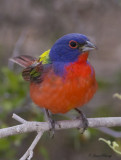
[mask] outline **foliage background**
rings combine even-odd
[[[21,54],[25,54],[37,56],[39,55],[52,46],[56,39],[65,34],[73,32],[78,32],[86,35],[98,46],[98,50],[91,53],[90,60],[94,67],[96,72],[96,77],[99,84],[99,89],[92,101],[88,104],[83,109],[87,117],[97,117],[120,116],[121,107],[121,103],[118,99],[113,99],[112,96],[116,91],[120,93],[121,89],[121,13],[121,0],[75,0],[33,0],[0,0],[0,76],[0,128],[18,124],[11,117],[13,112],[28,120],[44,121],[44,113],[32,103],[29,97],[29,84],[23,81],[20,74],[21,68],[14,66],[8,61],[10,57]],[[89,129],[84,135],[80,135],[76,129],[56,132],[54,139],[50,139],[48,134],[44,135],[41,141],[36,148],[33,159],[40,160],[40,159],[47,160],[70,160],[77,160],[84,159],[88,160],[99,159],[99,157],[95,157],[95,155],[101,156],[103,160],[107,159],[106,155],[111,155],[110,160],[118,160],[121,158],[114,153],[104,144],[98,141],[99,136],[112,140],[116,140],[120,144],[121,142],[121,138],[115,139],[95,129]],[[5,160],[12,159],[16,160],[22,156],[31,143],[36,133],[32,133],[28,134],[14,136],[3,139],[0,140],[0,160]],[[56,119],[69,119],[69,117],[73,118],[78,115],[73,111],[72,111],[64,115],[55,116]],[[116,128],[116,130],[120,130],[120,128]]]

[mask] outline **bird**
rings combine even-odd
[[[24,68],[22,72],[23,80],[30,82],[30,96],[32,100],[35,104],[41,108],[45,108],[49,120],[51,123],[53,129],[54,127],[54,122],[49,113],[56,114],[60,113],[64,114],[68,112],[73,109],[80,113],[84,126],[84,131],[88,126],[88,122],[86,117],[80,109],[79,111],[79,107],[81,107],[88,103],[93,97],[96,92],[98,87],[97,82],[95,76],[95,71],[93,67],[90,63],[88,59],[89,53],[97,47],[90,41],[88,37],[82,34],[78,33],[69,33],[56,40],[51,49],[48,50],[41,54],[38,58],[27,55],[21,55],[16,57],[12,57],[10,60],[18,64]]]

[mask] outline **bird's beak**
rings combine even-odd
[[[84,51],[82,52],[93,50],[98,48],[94,45],[94,44],[89,41],[88,42],[87,40],[85,45],[81,47],[81,51]]]

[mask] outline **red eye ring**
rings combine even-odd
[[[72,40],[70,40],[69,43],[69,47],[71,47],[73,49],[77,48],[78,44],[76,41]]]

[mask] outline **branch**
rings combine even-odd
[[[120,138],[121,136],[121,132],[120,131],[116,131],[106,127],[99,127],[98,130],[102,132],[115,138]]]
[[[22,158],[19,159],[22,160],[26,160],[28,156],[28,160],[32,160],[31,159],[33,156],[33,151],[35,147],[39,141],[43,134],[42,130],[41,132],[38,133],[31,145],[24,155],[23,154]]]
[[[15,114],[13,114],[12,118],[21,123],[26,123],[27,121]]]
[[[48,131],[50,130],[50,126],[48,122],[32,122],[34,121],[30,122],[26,121],[26,123],[18,125],[11,127],[0,129],[0,138],[7,137],[13,135],[15,135],[23,133],[32,132],[36,131],[37,132],[42,131],[46,132],[44,131]],[[104,127],[112,127],[121,126],[121,117],[109,117],[105,118],[101,117],[102,118],[88,118],[89,126],[89,127],[93,128]],[[81,121],[76,119],[77,120],[69,120],[57,121],[55,126],[55,130],[59,130],[66,129],[74,128],[83,127],[83,125]]]
[[[43,134],[42,130],[41,132],[39,132],[30,146],[26,152],[22,157],[20,160],[26,160],[28,157],[28,160],[32,160],[31,159],[33,156],[33,151],[35,147],[39,141]],[[27,121],[15,114],[13,114],[12,118],[13,118],[19,122],[22,123],[26,123]]]
[[[32,132],[37,132],[37,135],[32,143],[26,152],[22,157],[20,160],[27,160],[25,159],[31,160],[31,159],[33,156],[33,151],[35,147],[44,133],[45,132],[50,130],[51,129],[49,123],[50,122],[31,122],[27,121],[15,114],[13,114],[13,118],[22,124],[6,128],[0,129],[0,138],[6,137],[8,136],[15,135],[23,133]],[[89,127],[93,128],[106,127],[112,127],[121,126],[121,117],[104,117],[106,118],[100,117],[102,118],[88,118],[89,126]],[[69,120],[57,121],[55,125],[55,130],[60,130],[64,129],[77,128],[83,127],[83,123],[79,120],[77,119],[75,120]]]

